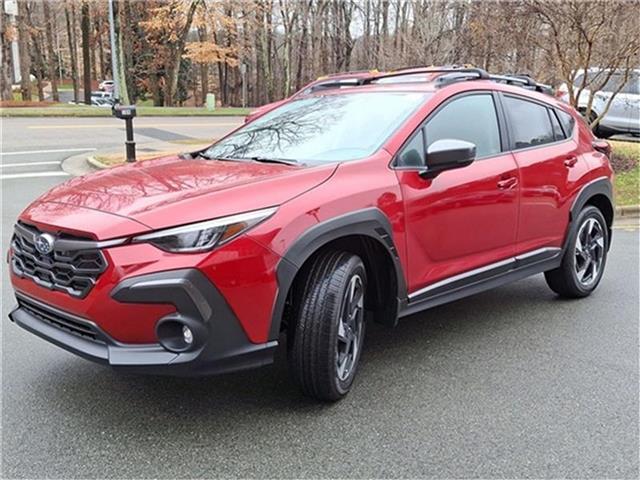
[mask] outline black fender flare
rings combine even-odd
[[[606,197],[611,208],[612,214],[612,219],[611,223],[613,224],[613,218],[615,211],[613,197],[613,187],[609,177],[600,177],[589,182],[585,185],[581,189],[574,200],[569,213],[569,226],[565,238],[565,251],[566,249],[566,243],[570,235],[571,229],[574,228],[574,220],[587,203],[589,199],[597,195],[602,195]],[[611,225],[609,225],[609,242],[608,247],[610,247],[612,234]]]
[[[359,235],[368,237],[378,242],[385,248],[393,262],[398,289],[397,297],[400,301],[406,298],[406,283],[401,263],[393,239],[391,225],[386,215],[376,207],[371,207],[335,217],[317,224],[306,231],[287,249],[277,266],[276,271],[278,290],[274,304],[269,335],[269,340],[278,340],[282,318],[284,313],[287,296],[296,275],[307,259],[323,246],[332,241],[346,236]]]

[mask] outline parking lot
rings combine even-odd
[[[283,351],[273,367],[198,380],[122,375],[69,354],[16,327],[6,318],[14,303],[5,261],[2,268],[2,478],[94,478],[310,477],[553,478],[638,478],[639,258],[638,229],[631,225],[617,226],[604,280],[594,296],[578,301],[558,300],[540,275],[404,319],[394,331],[369,324],[361,368],[353,392],[336,405],[317,404],[302,397],[288,377]],[[95,148],[116,147],[123,141],[122,123],[112,119],[2,119],[2,251],[6,253],[14,221],[21,210],[41,193],[68,178],[59,165],[66,157]],[[137,137],[141,146],[166,133],[196,138],[216,137],[238,123],[239,119],[146,118],[137,123],[151,135]]]

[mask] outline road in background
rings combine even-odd
[[[123,121],[115,118],[2,118],[2,147],[0,169],[0,177],[5,178],[21,177],[32,178],[41,172],[45,176],[65,176],[60,167],[61,161],[68,157],[85,151],[90,152],[97,149],[124,147],[125,130]],[[144,152],[146,143],[161,141],[170,141],[187,142],[193,139],[212,139],[219,138],[232,129],[242,124],[243,119],[239,117],[139,117],[134,120],[135,135],[138,151]],[[176,150],[180,150],[180,146],[176,144]]]
[[[3,261],[2,266],[2,478],[40,478],[365,477],[511,477],[638,478],[638,318],[639,264],[637,227],[616,228],[608,265],[601,286],[593,296],[579,301],[558,300],[547,287],[540,275],[404,319],[394,331],[369,324],[361,368],[351,395],[336,405],[317,404],[301,396],[288,377],[282,350],[274,366],[213,378],[181,379],[124,375],[80,359],[10,324],[6,316],[15,302]],[[83,148],[113,148],[123,143],[122,122],[102,119],[4,119],[2,163],[59,161],[78,152],[59,152],[6,156],[6,152]],[[15,218],[31,200],[66,178],[38,176],[3,179],[2,252],[6,252]],[[136,119],[136,126],[197,138],[221,136],[229,127],[224,119]],[[31,165],[20,169],[42,173],[53,165]]]

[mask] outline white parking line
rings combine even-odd
[[[21,167],[33,166],[52,165],[58,165],[62,163],[59,161],[43,161],[41,162],[32,162],[18,163],[14,163],[0,164],[0,168]]]
[[[242,121],[237,122],[211,123],[207,122],[191,123],[151,123],[139,122],[136,124],[136,128],[152,128],[175,127],[205,127],[209,128],[224,127],[238,126],[242,125]],[[123,125],[120,123],[110,123],[108,124],[80,124],[58,125],[29,125],[25,128],[32,129],[76,129],[111,128],[122,129]]]
[[[46,177],[69,176],[69,174],[65,172],[61,171],[52,171],[50,172],[34,172],[18,174],[14,174],[0,175],[0,180],[12,179],[25,178]]]
[[[71,149],[64,149],[42,150],[27,151],[7,152],[0,152],[0,156],[20,155],[35,154],[52,153],[69,152],[94,151],[98,149],[97,148],[75,148]]]

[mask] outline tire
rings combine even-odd
[[[300,280],[294,311],[294,324],[289,329],[288,354],[289,367],[296,382],[301,388],[305,395],[324,401],[337,401],[348,393],[354,381],[363,345],[365,324],[364,309],[364,297],[366,290],[366,272],[362,259],[350,253],[338,251],[327,251],[318,255]]]
[[[596,137],[603,139],[607,139],[614,135],[615,132],[604,128],[599,124],[593,128],[592,131]],[[589,125],[597,118],[597,114],[594,112],[592,112],[589,119]]]
[[[600,282],[605,268],[609,243],[609,233],[605,219],[600,210],[594,206],[588,204],[578,215],[571,230],[561,265],[556,269],[545,272],[545,278],[550,288],[561,297],[572,298],[581,298],[590,295],[596,288]]]

